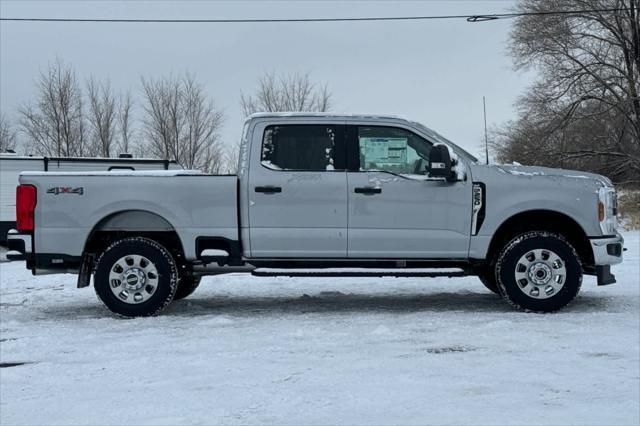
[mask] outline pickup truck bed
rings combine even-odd
[[[80,260],[91,233],[95,230],[108,231],[165,232],[172,229],[180,229],[180,238],[185,257],[191,261],[197,258],[195,239],[209,236],[238,241],[238,180],[236,175],[208,175],[195,171],[174,170],[176,171],[110,172],[98,172],[48,173],[28,172],[21,175],[21,183],[35,186],[39,194],[46,194],[46,209],[36,209],[35,220],[38,225],[33,233],[38,252],[55,259],[58,254]]]

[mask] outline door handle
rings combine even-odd
[[[283,192],[281,187],[271,186],[257,186],[254,188],[255,192],[269,194],[279,193]]]
[[[370,195],[379,194],[383,191],[382,190],[381,188],[371,187],[355,187],[354,192],[359,194]]]

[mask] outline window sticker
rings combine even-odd
[[[361,151],[367,164],[373,163],[378,164],[399,164],[406,163],[407,159],[407,138],[392,138],[370,137],[359,137],[359,143]]]

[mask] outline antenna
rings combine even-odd
[[[486,103],[485,97],[484,95],[483,97],[483,101],[484,121],[485,143],[485,148],[486,164],[489,164],[488,144],[487,125]]]

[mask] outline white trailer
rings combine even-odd
[[[0,244],[5,246],[7,231],[15,227],[16,218],[15,213],[15,195],[19,174],[24,171],[49,171],[53,172],[72,171],[82,172],[89,171],[136,170],[166,170],[183,169],[176,161],[135,158],[74,158],[22,156],[10,153],[1,153],[0,158]]]

